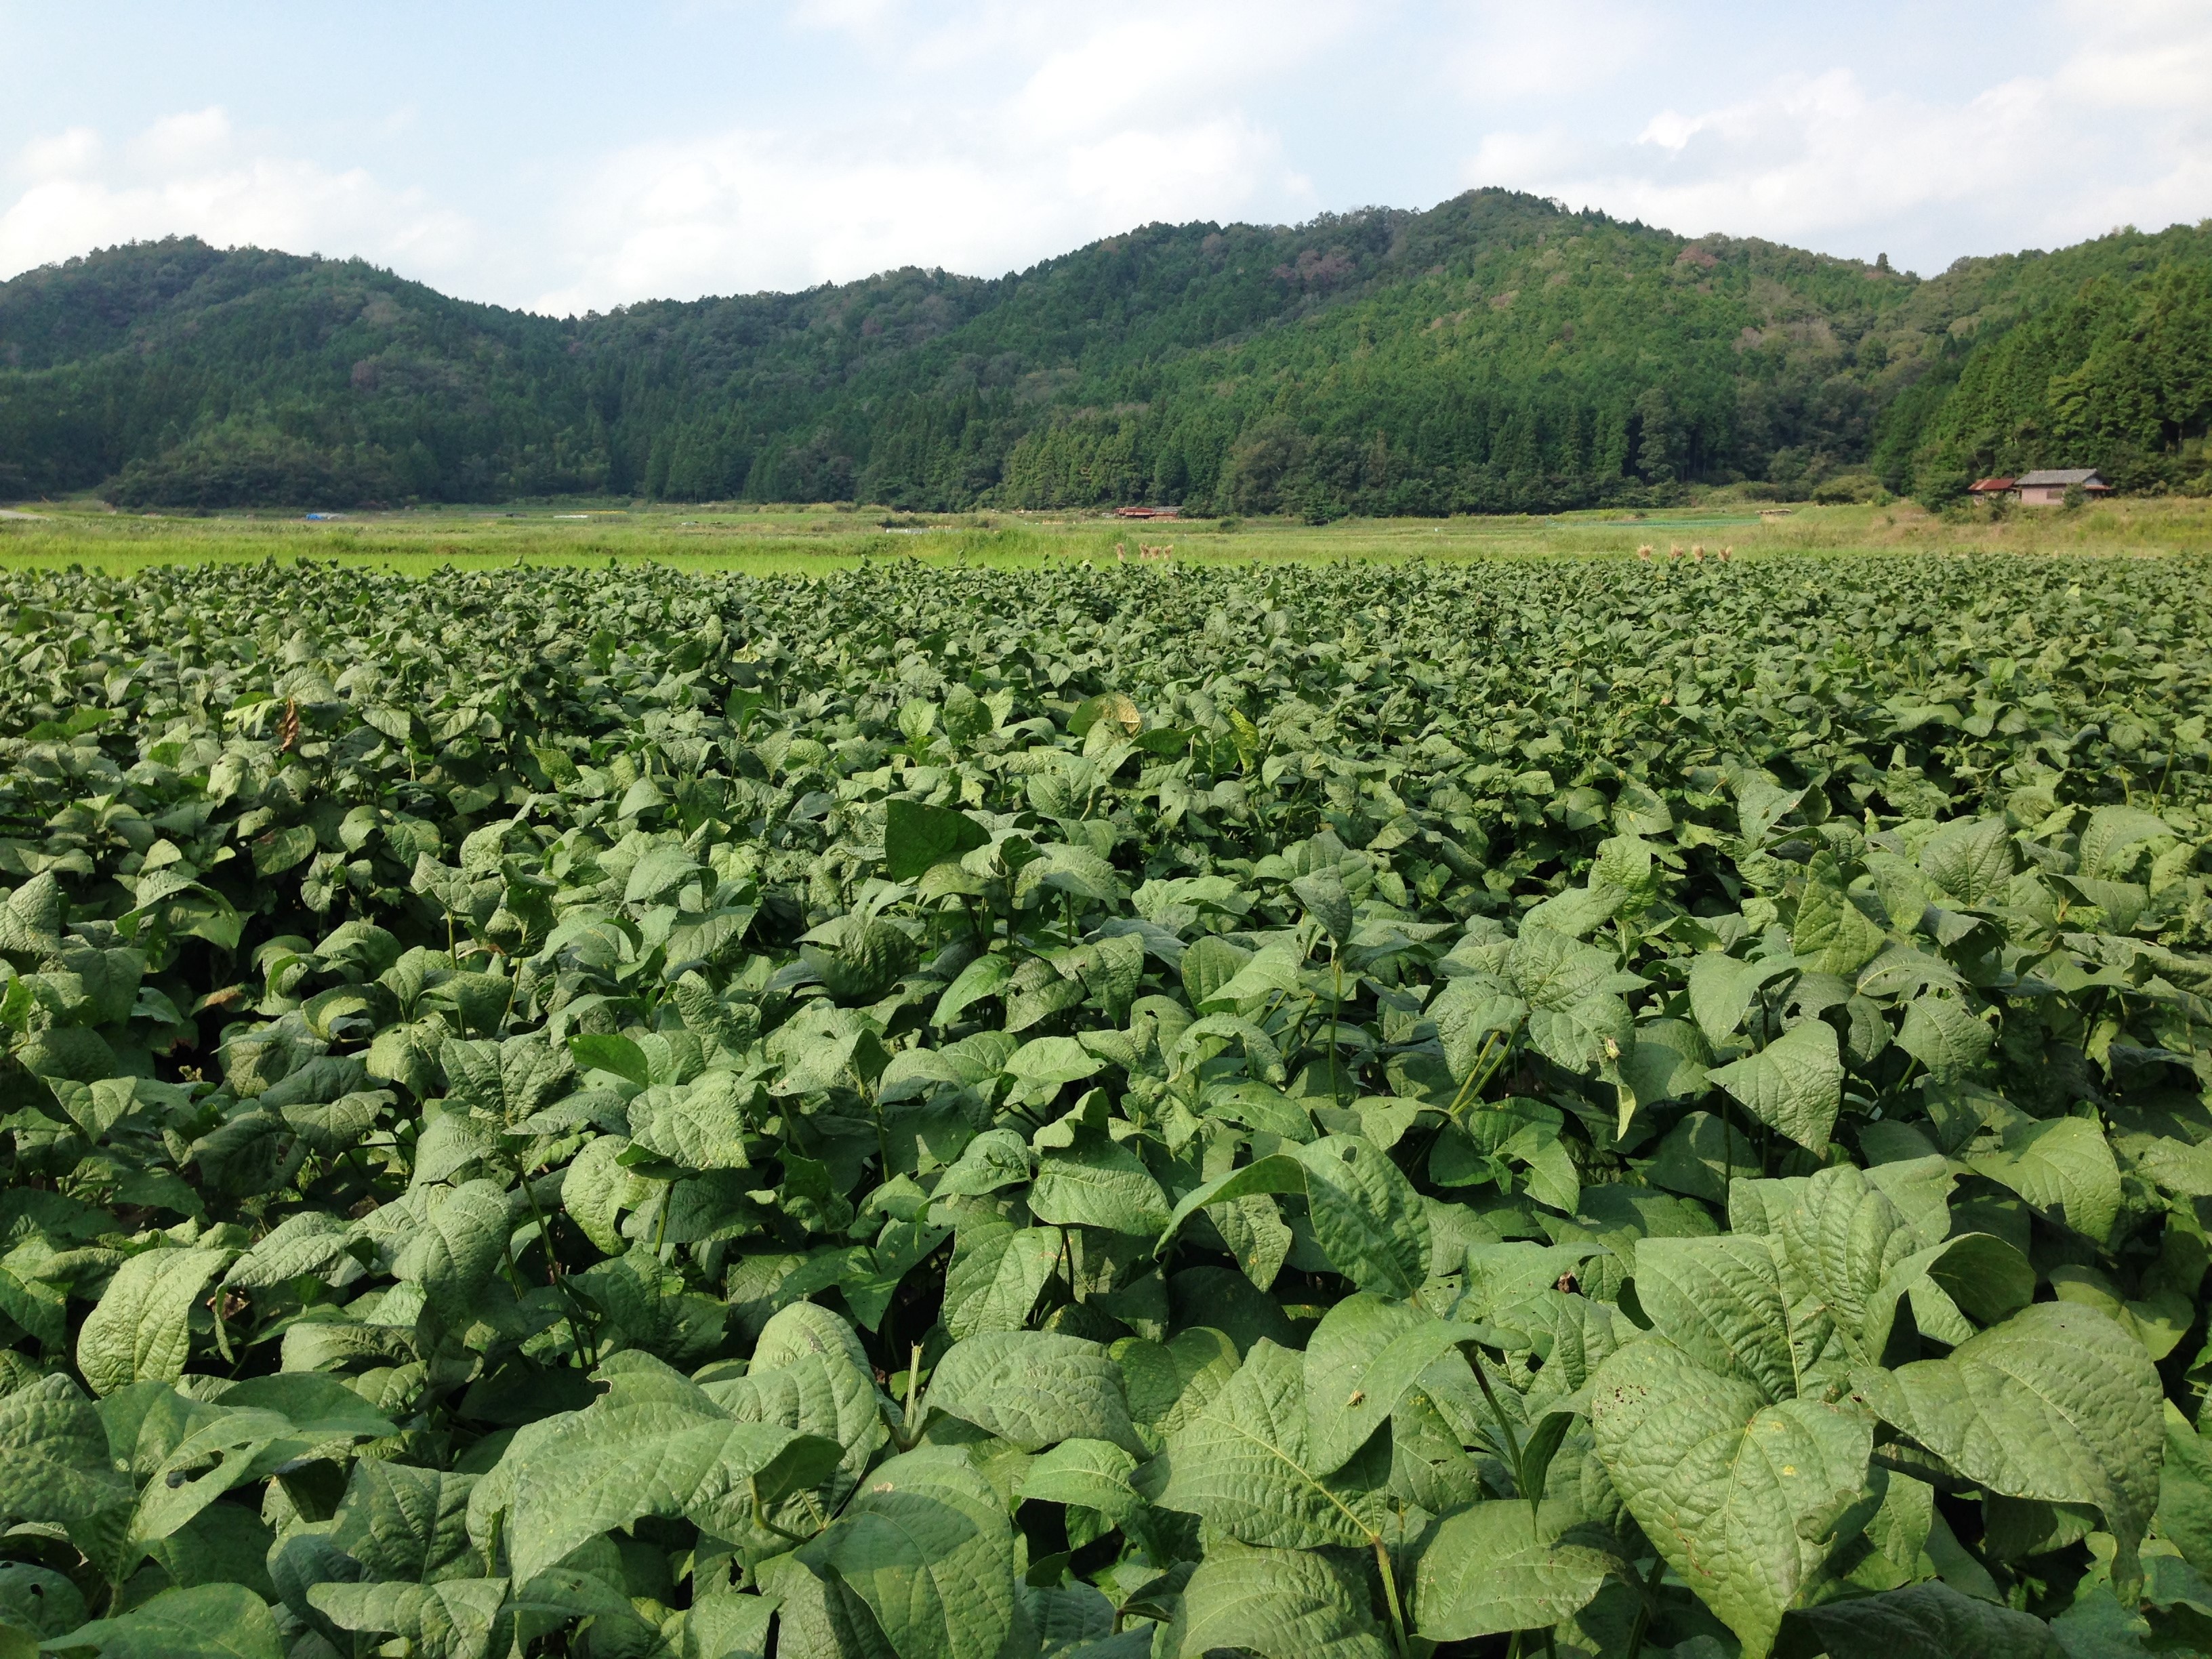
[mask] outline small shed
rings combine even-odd
[[[2025,505],[2046,506],[2062,505],[2069,489],[2077,489],[2092,496],[2110,493],[2112,489],[2095,469],[2051,469],[2035,471],[2020,476],[2014,483],[2018,499]]]
[[[2008,477],[1978,478],[1968,487],[1968,495],[1986,500],[2013,495],[2017,480]]]

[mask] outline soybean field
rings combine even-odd
[[[2204,1293],[2212,1223],[2212,560],[1779,552],[1704,562],[1613,558],[1018,568],[888,561],[810,577],[579,564],[401,574],[328,562],[0,570],[0,1652],[283,1659],[1396,1659],[2134,1655],[2212,1650],[2212,1446]]]

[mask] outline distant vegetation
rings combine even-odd
[[[805,293],[638,306],[562,321],[455,301],[370,266],[174,240],[115,248],[0,284],[0,497],[97,489],[120,505],[389,504],[604,493],[696,501],[866,500],[908,510],[1072,507],[1150,498],[1223,513],[1334,517],[1663,506],[1690,483],[1741,483],[1774,497],[1862,498],[1879,488],[1942,504],[1979,473],[2041,465],[2095,465],[2124,489],[2212,492],[2212,227],[2115,234],[2062,252],[1963,261],[1932,279],[1753,240],[1680,236],[1494,190],[1468,194],[1424,214],[1377,209],[1293,227],[1150,226],[994,282],[911,269]]]

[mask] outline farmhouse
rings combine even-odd
[[[2058,469],[2035,471],[2021,475],[2013,482],[2015,497],[2024,505],[2051,506],[2063,504],[2069,489],[2077,488],[2091,496],[2110,493],[2111,487],[2094,469]]]

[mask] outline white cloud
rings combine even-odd
[[[2204,111],[2212,108],[2212,29],[2200,25],[2195,37],[2163,38],[2144,47],[2123,27],[2105,33],[2045,75],[2012,76],[1951,103],[1869,88],[1851,69],[1785,76],[1733,102],[1655,111],[1629,143],[1556,123],[1486,134],[1462,168],[1466,182],[1530,188],[1694,234],[1717,230],[1759,235],[1869,258],[1878,248],[1923,268],[1939,268],[1958,255],[2037,242],[2049,246],[2099,234],[2124,219],[2152,228],[2212,212],[2212,152]]]
[[[15,167],[26,186],[0,213],[0,278],[123,240],[191,234],[219,246],[250,244],[289,251],[357,254],[434,279],[462,274],[477,241],[471,226],[459,215],[434,207],[422,191],[390,189],[360,167],[335,171],[270,151],[239,135],[222,108],[163,116],[137,134],[113,156],[98,132],[82,127],[31,141]]]
[[[641,148],[614,157],[573,205],[563,240],[575,279],[534,302],[555,313],[605,307],[641,298],[801,288],[906,265],[939,266],[966,273],[995,274],[1148,220],[1230,215],[1271,190],[1296,192],[1302,185],[1283,168],[1275,141],[1232,118],[1158,129],[1122,128],[1087,143],[1041,147],[1026,155],[1000,125],[981,122],[906,131],[898,143],[878,129],[813,141],[772,132],[737,131],[693,143]]]
[[[995,275],[1146,222],[1313,211],[1312,185],[1285,158],[1281,137],[1245,113],[1237,90],[1314,57],[1353,21],[1350,9],[1330,0],[1212,0],[1212,3],[1095,7],[1096,27],[1063,13],[1053,29],[988,4],[901,42],[908,60],[969,66],[916,114],[902,109],[812,132],[759,125],[625,149],[609,159],[568,204],[562,238],[569,280],[533,302],[542,309],[580,311],[647,297],[803,287],[912,264]],[[866,0],[812,0],[804,15],[822,27],[855,26],[862,17],[890,26],[891,8]],[[962,87],[996,84],[996,96],[964,99]]]
[[[1557,98],[1584,90],[1647,62],[1668,21],[1655,8],[1620,0],[1552,0],[1540,6],[1523,0],[1480,0],[1452,18],[1453,45],[1441,56],[1448,84],[1464,96],[1490,99]]]

